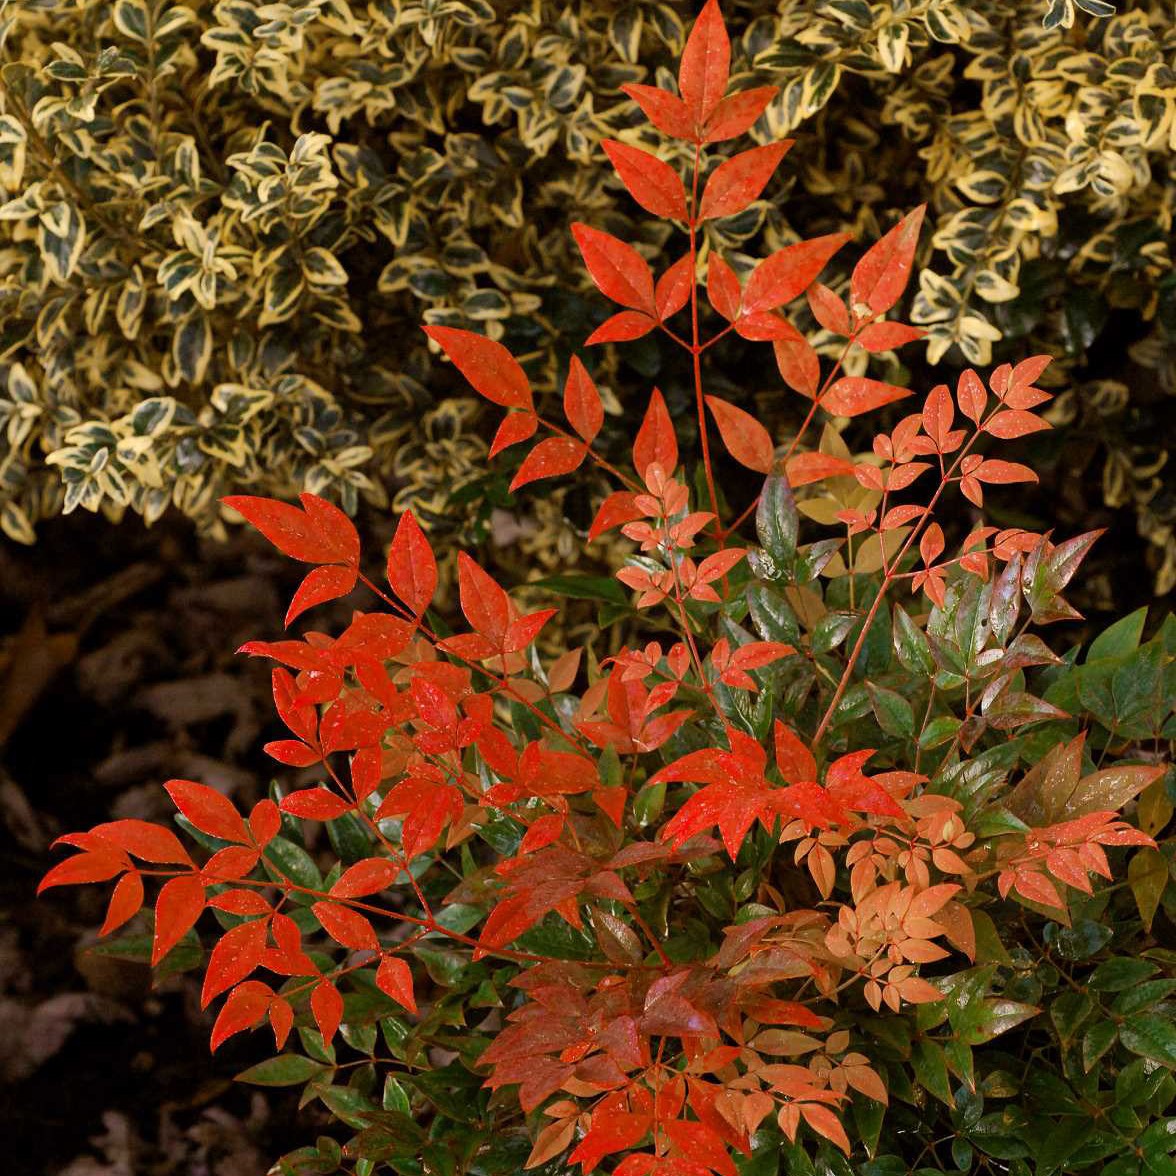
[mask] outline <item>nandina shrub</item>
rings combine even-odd
[[[907,286],[922,213],[916,208],[862,255],[853,270],[848,303],[816,279],[845,234],[787,245],[742,275],[706,238],[706,221],[737,214],[762,191],[789,144],[752,148],[711,167],[714,146],[746,131],[771,97],[770,87],[727,96],[728,38],[713,0],[696,23],[681,60],[678,93],[634,85],[629,92],[661,132],[690,146],[689,186],[664,160],[614,141],[605,149],[639,204],[685,228],[686,250],[657,277],[631,245],[587,224],[572,227],[592,279],[620,308],[587,342],[602,346],[659,331],[693,364],[698,451],[685,468],[674,418],[655,389],[624,461],[596,449],[605,407],[586,363],[571,358],[560,422],[538,411],[526,371],[499,342],[439,325],[427,333],[482,396],[507,410],[492,451],[528,443],[514,486],[596,465],[617,482],[596,513],[589,540],[619,527],[635,549],[616,579],[637,595],[627,623],[638,638],[601,661],[577,648],[543,659],[534,644],[556,609],[527,612],[467,553],[458,553],[459,629],[433,611],[438,562],[414,516],[400,517],[381,582],[364,562],[357,531],[338,507],[307,493],[299,506],[250,496],[225,499],[285,554],[312,566],[286,618],[361,590],[377,602],[341,631],[242,647],[274,661],[273,698],[290,736],[266,745],[274,760],[318,778],[240,811],[222,794],[189,780],[166,784],[197,855],[165,827],[121,819],[60,839],[78,852],[52,868],[41,887],[117,879],[103,934],[137,917],[153,885],[152,963],[199,955],[197,923],[220,927],[206,961],[202,1002],[220,1001],[211,1045],[268,1022],[279,1053],[241,1076],[260,1085],[300,1085],[357,1133],[286,1156],[287,1172],[493,1173],[608,1169],[622,1176],[731,1176],[735,1173],[945,1170],[1169,1172],[1176,1041],[1171,1015],[1173,955],[1151,938],[1154,920],[1170,918],[1169,847],[1154,840],[1172,818],[1161,748],[1171,737],[1172,624],[1141,645],[1144,617],[1127,618],[1097,638],[1083,662],[1054,653],[1032,628],[1077,617],[1062,596],[1097,534],[1062,540],[982,521],[985,486],[1032,481],[1029,467],[991,455],[992,446],[1041,429],[1043,356],[935,388],[855,459],[835,424],[908,398],[911,390],[823,363],[781,309],[802,295],[845,350],[890,351],[920,333],[885,317]],[[749,413],[705,391],[703,361],[727,333],[771,343],[783,378],[808,406],[785,448]],[[720,476],[727,458],[760,479],[747,504],[730,504]],[[1093,885],[1124,870],[1130,887]]]

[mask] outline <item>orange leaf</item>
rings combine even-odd
[[[730,322],[736,320],[740,314],[741,289],[738,277],[733,269],[716,251],[709,256],[707,271],[707,294],[711,305],[718,314]]]
[[[773,346],[778,368],[787,385],[796,391],[810,398],[816,396],[820,383],[820,360],[815,350],[798,331],[795,337],[775,340]]]
[[[411,969],[404,959],[394,956],[386,956],[381,961],[376,973],[376,983],[380,989],[411,1013],[417,1013],[417,1006],[414,995]]]
[[[912,395],[910,390],[865,377],[845,376],[836,381],[820,401],[820,406],[833,415],[853,417]]]
[[[853,476],[855,468],[854,463],[849,460],[817,452],[796,454],[786,462],[785,468],[789,483],[794,487],[810,484],[830,477],[845,476]]]
[[[1001,439],[1013,439],[1033,433],[1051,428],[1049,423],[1032,413],[1024,410],[1011,409],[997,412],[985,423],[985,431],[992,435]]]
[[[746,411],[719,398],[706,395],[706,401],[718,426],[720,434],[729,453],[741,464],[760,473],[770,473],[774,460],[774,448],[770,435],[765,427]]]
[[[657,281],[655,288],[655,306],[658,319],[663,322],[671,317],[684,307],[690,298],[694,280],[694,260],[688,252],[663,273]]]
[[[857,342],[866,350],[874,353],[892,350],[923,337],[928,333],[924,329],[896,322],[887,321],[871,324],[861,329],[855,336]]]
[[[898,301],[908,282],[920,231],[927,205],[922,205],[909,213],[866,252],[856,265],[851,278],[851,298],[854,305],[865,304],[873,314],[885,313]]]
[[[155,909],[155,925],[151,961],[153,967],[179,942],[196,923],[204,907],[205,889],[198,876],[190,874],[173,878],[164,884],[158,896]]]
[[[598,391],[588,372],[578,357],[572,356],[564,391],[564,410],[568,421],[585,442],[590,443],[598,433],[603,423],[604,415],[603,405]]]
[[[839,335],[848,336],[851,331],[849,312],[842,298],[828,287],[819,282],[815,282],[807,289],[807,296],[811,311],[821,326]]]

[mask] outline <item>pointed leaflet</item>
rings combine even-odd
[[[512,492],[535,480],[567,474],[579,467],[587,453],[587,446],[567,437],[550,437],[539,442],[526,457],[508,487]]]
[[[505,449],[513,445],[529,439],[537,431],[538,419],[534,413],[524,412],[509,413],[502,421],[492,441],[488,456],[492,458]]]
[[[670,137],[686,140],[694,139],[694,127],[690,109],[682,99],[672,93],[652,86],[637,84],[627,84],[621,88],[642,110],[655,127]]]
[[[685,188],[679,175],[671,166],[653,154],[614,140],[606,139],[602,145],[622,182],[639,205],[654,215],[662,218],[684,221],[688,218]]]
[[[634,443],[633,462],[635,470],[643,479],[649,465],[655,461],[668,476],[677,464],[678,448],[673,425],[660,392],[656,387],[652,392],[650,402]]]
[[[731,216],[741,212],[760,196],[779,163],[792,144],[793,140],[786,140],[745,151],[721,163],[710,175],[706,184],[697,217],[698,221]]]
[[[655,287],[655,308],[659,321],[667,320],[684,307],[690,298],[694,277],[694,258],[687,252],[660,276]]]
[[[817,765],[811,751],[789,727],[780,720],[776,720],[774,727],[774,741],[776,762],[786,782],[795,783],[815,781],[817,777]]]
[[[839,457],[818,452],[796,454],[786,462],[785,468],[790,486],[797,487],[813,483],[830,477],[853,476],[855,468],[853,462]]]
[[[784,248],[771,255],[758,265],[749,278],[743,304],[745,312],[773,309],[790,301],[804,291],[816,278],[830,258],[851,236],[846,233],[836,233],[797,243]]]
[[[438,582],[437,564],[428,540],[411,512],[405,512],[400,518],[387,556],[387,578],[392,591],[416,617],[421,617],[431,604]]]
[[[643,513],[635,504],[636,495],[629,491],[615,491],[608,496],[601,505],[590,528],[588,536],[590,543],[609,530],[622,524],[643,518]]]
[[[315,986],[311,995],[311,1010],[317,1027],[327,1048],[329,1048],[342,1020],[344,1005],[343,999],[336,986],[330,980],[324,980]]]
[[[707,265],[707,295],[713,309],[730,323],[739,317],[742,292],[738,276],[730,265],[716,252],[711,252]]]
[[[250,838],[244,820],[229,799],[213,789],[193,781],[174,779],[167,782],[164,787],[180,812],[199,830],[211,836],[240,844],[249,844]]]
[[[572,356],[564,391],[564,412],[573,429],[585,442],[590,443],[600,431],[604,417],[603,405],[598,391],[591,377],[578,357]]]
[[[777,339],[772,343],[778,368],[786,383],[794,390],[810,398],[815,396],[820,385],[820,361],[818,353],[798,331],[794,338]]]
[[[886,312],[897,302],[909,280],[919,234],[927,205],[921,205],[907,215],[867,251],[856,265],[851,278],[851,300],[855,308],[863,305],[874,315]]]
[[[634,248],[610,234],[581,223],[574,223],[572,231],[593,281],[606,296],[621,305],[651,314],[655,313],[653,276],[648,264]]]
[[[750,130],[778,92],[776,86],[767,86],[739,92],[721,100],[703,126],[703,143],[709,144],[734,138]]]
[[[680,93],[699,127],[704,125],[722,99],[728,80],[730,57],[730,43],[717,0],[708,0],[691,31],[681,58],[678,79]]]
[[[655,319],[645,311],[625,310],[612,315],[593,331],[585,341],[585,346],[594,346],[605,343],[630,341],[641,337],[653,330],[656,324]]]
[[[377,971],[376,978],[377,986],[400,1005],[412,1013],[418,1012],[414,996],[411,970],[406,961],[396,956],[387,956],[382,959]]]
[[[194,873],[173,878],[164,884],[158,896],[155,911],[155,925],[151,959],[152,966],[156,965],[187,933],[195,924],[203,910],[205,894],[204,886]]]
[[[331,565],[314,568],[303,580],[294,594],[283,621],[285,626],[289,626],[296,618],[309,609],[323,603],[349,595],[357,581],[357,568]]]
[[[855,337],[856,342],[867,351],[874,353],[892,350],[924,337],[928,332],[924,329],[896,322],[883,321],[869,325],[861,329]]]
[[[851,331],[849,312],[842,298],[826,285],[815,281],[807,290],[807,298],[812,313],[822,327],[839,335],[848,336]]]
[[[217,996],[246,978],[262,961],[266,946],[268,920],[262,918],[240,924],[226,932],[213,949],[208,962],[201,994],[201,1008],[205,1007]]]
[[[140,876],[136,873],[127,873],[120,879],[113,889],[104,921],[99,933],[102,937],[108,935],[131,919],[142,908],[144,897],[144,887]]]
[[[474,389],[493,403],[509,408],[532,409],[532,393],[528,378],[518,362],[502,344],[471,331],[439,326],[425,326],[425,333],[437,343]]]
[[[904,398],[912,394],[910,390],[865,377],[847,376],[838,379],[820,399],[820,406],[833,415],[852,417]]]
[[[265,1016],[273,998],[272,988],[259,981],[245,981],[232,991],[217,1017],[210,1038],[210,1045],[213,1052],[229,1037],[255,1025]]]
[[[511,614],[510,603],[506,593],[476,562],[463,551],[458,551],[459,596],[462,612],[473,629],[499,647],[503,644],[510,624]]]
[[[287,556],[308,563],[354,565],[358,563],[360,546],[358,534],[348,516],[338,508],[312,494],[300,494],[302,509],[276,500],[249,496],[227,496],[221,502],[241,514],[275,546]]]
[[[729,453],[741,464],[760,473],[770,473],[774,460],[774,448],[770,435],[765,427],[746,411],[719,398],[707,395],[705,399],[718,426],[721,437]]]

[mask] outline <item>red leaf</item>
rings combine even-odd
[[[526,457],[508,487],[512,492],[535,480],[567,474],[579,467],[587,453],[587,446],[566,437],[550,437],[539,442]]]
[[[611,139],[605,139],[602,145],[624,185],[639,205],[655,216],[673,220],[686,221],[688,217],[685,188],[679,175],[671,166],[653,154]]]
[[[504,653],[520,652],[532,643],[549,620],[558,613],[558,609],[553,608],[526,615],[510,624],[504,644]]]
[[[411,970],[407,962],[401,958],[393,956],[384,956],[376,972],[376,983],[379,988],[408,1011],[415,1014],[417,1010],[414,994]]]
[[[488,456],[492,458],[510,446],[526,440],[535,434],[538,426],[538,417],[533,413],[524,411],[511,413],[502,420],[492,442]]]
[[[755,123],[778,92],[776,86],[765,86],[739,92],[721,100],[703,126],[703,143],[708,144],[735,138],[749,130]]]
[[[852,476],[855,468],[854,463],[845,459],[817,452],[796,454],[786,462],[785,469],[789,483],[794,487],[810,484],[829,477]]]
[[[796,337],[774,341],[773,346],[778,368],[785,382],[794,390],[810,398],[815,396],[820,385],[820,359],[814,348],[797,332]]]
[[[357,580],[358,571],[356,566],[327,565],[313,569],[304,579],[294,594],[284,619],[284,625],[289,626],[299,615],[316,605],[340,598],[351,592]]]
[[[805,290],[818,275],[828,261],[851,236],[846,233],[836,233],[797,243],[777,251],[759,264],[749,278],[743,304],[745,312],[773,309],[789,302]]]
[[[89,833],[143,860],[159,863],[179,863],[191,865],[191,858],[177,837],[170,830],[146,821],[134,819],[125,819],[97,825]]]
[[[774,311],[759,311],[755,312],[744,312],[734,324],[736,331],[744,338],[755,341],[783,341],[787,343],[793,342],[798,332],[784,317]]]
[[[509,408],[533,409],[533,399],[529,380],[519,363],[502,344],[471,331],[439,326],[425,326],[425,333],[437,343],[474,389],[493,403]]]
[[[593,346],[605,343],[630,341],[641,337],[653,330],[656,325],[655,319],[644,311],[626,310],[612,315],[593,331],[585,341],[585,346]]]
[[[938,452],[945,452],[954,417],[955,407],[946,384],[935,386],[928,395],[922,413],[923,428],[927,435],[935,444]]]
[[[358,912],[335,903],[327,902],[315,902],[312,908],[316,917],[328,935],[342,946],[356,950],[377,949],[379,945],[374,929],[368,919]]]
[[[83,884],[106,881],[131,866],[125,854],[112,850],[82,853],[61,861],[44,875],[37,889],[38,894],[53,886]]]
[[[714,112],[723,96],[727,84],[730,60],[730,43],[717,0],[708,0],[690,32],[681,58],[678,77],[679,91],[691,113],[697,126],[702,127]]]
[[[627,84],[622,87],[623,92],[636,102],[656,128],[674,138],[689,140],[694,139],[694,124],[690,109],[682,99],[667,91],[651,86],[636,84]]]
[[[735,215],[746,208],[759,197],[781,160],[792,144],[790,139],[743,151],[723,162],[711,173],[706,183],[697,218],[698,222]]]
[[[850,315],[843,299],[828,287],[819,282],[815,282],[807,289],[807,297],[812,313],[822,327],[838,335],[847,336],[851,333]]]
[[[660,391],[655,388],[651,395],[650,402],[634,443],[633,454],[633,465],[638,474],[644,479],[648,466],[656,461],[668,476],[678,463],[678,449],[674,428]]]
[[[405,512],[400,518],[387,556],[387,579],[393,592],[416,617],[422,616],[431,603],[437,586],[438,577],[436,560],[428,540],[411,512]]]
[[[572,356],[564,391],[564,412],[573,429],[586,443],[590,443],[600,431],[604,417],[603,405],[598,391],[588,372],[578,357]]]
[[[988,394],[975,370],[967,369],[960,375],[957,387],[957,402],[963,415],[967,417],[975,423],[979,423],[983,416],[987,404]]]
[[[718,426],[720,434],[729,453],[741,464],[760,473],[770,473],[774,461],[774,448],[770,435],[765,427],[746,411],[714,396],[706,396],[706,401]]]
[[[284,554],[301,562],[358,564],[360,546],[358,533],[346,514],[326,501],[308,493],[299,496],[304,509],[277,500],[248,496],[229,496],[221,499],[222,503],[238,512]]]
[[[293,740],[281,740],[266,743],[263,748],[266,754],[278,761],[289,766],[298,767],[306,767],[319,762],[321,756],[315,749],[299,741]]]
[[[777,764],[785,781],[795,783],[817,781],[817,767],[815,759],[809,749],[791,729],[781,721],[777,720],[774,727],[775,753]]]
[[[281,811],[298,818],[320,821],[328,821],[333,820],[352,810],[353,806],[350,802],[323,788],[311,788],[298,791],[282,798],[279,805]]]
[[[669,319],[686,305],[690,298],[695,276],[694,260],[688,252],[663,273],[656,283],[655,292],[655,306],[658,319],[663,322]]]
[[[730,322],[739,318],[742,293],[738,277],[734,269],[715,251],[710,255],[707,268],[707,294],[711,305],[719,315]]]
[[[336,986],[330,980],[323,980],[313,988],[310,1001],[313,1017],[325,1044],[329,1048],[342,1020],[344,1005],[343,999]]]
[[[235,988],[229,996],[215,1021],[210,1041],[213,1052],[229,1037],[255,1025],[264,1018],[274,996],[268,985],[258,981],[246,981]]]
[[[855,336],[857,342],[868,351],[874,353],[892,350],[923,337],[928,333],[923,329],[896,322],[887,321],[871,324],[861,329]]]
[[[846,376],[838,379],[820,400],[820,406],[833,415],[853,417],[912,395],[910,390],[865,377]]]
[[[1030,468],[1022,464],[993,459],[986,459],[970,474],[981,482],[996,484],[1005,484],[1023,482],[1034,482],[1038,480],[1036,473]]]
[[[1044,906],[1065,910],[1065,905],[1054,883],[1044,874],[1029,870],[1020,870],[1016,872],[1015,889],[1018,894],[1031,901]]]
[[[244,820],[229,799],[213,789],[193,781],[175,779],[167,782],[164,787],[180,812],[199,830],[211,836],[239,844],[249,844],[250,840]]]
[[[1029,411],[1012,409],[996,412],[985,424],[985,431],[1001,439],[1015,439],[1039,431],[1051,428],[1050,424]]]
[[[174,878],[165,883],[158,896],[155,911],[155,926],[151,962],[153,967],[180,941],[195,924],[203,910],[205,893],[204,885],[196,875],[190,874]]]
[[[251,811],[248,821],[250,833],[257,845],[264,847],[279,833],[281,821],[280,812],[276,804],[267,798],[257,802]]]
[[[261,918],[240,924],[226,932],[214,948],[209,958],[201,995],[201,1008],[206,1007],[214,998],[243,980],[261,964],[266,947],[268,920]]]
[[[635,504],[635,494],[628,491],[615,491],[604,500],[597,512],[588,534],[589,541],[594,541],[602,534],[624,523],[637,520],[643,517],[643,513]]]
[[[395,880],[399,870],[387,860],[379,858],[369,858],[356,863],[347,869],[330,890],[332,896],[347,898],[356,898],[374,894],[389,887]]]
[[[925,567],[931,567],[936,559],[943,551],[945,547],[944,537],[942,529],[937,523],[931,523],[920,539],[920,553]]]
[[[98,934],[106,936],[130,920],[142,908],[144,897],[144,890],[141,878],[137,873],[127,873],[118,881],[112,892],[104,922]]]
[[[634,248],[610,234],[581,223],[574,223],[572,231],[593,281],[606,296],[622,305],[651,315],[655,313],[653,276],[648,264]]]
[[[510,603],[506,592],[471,558],[462,551],[458,551],[459,596],[462,611],[474,631],[487,638],[499,648],[503,644],[511,619]]]
[[[885,313],[899,300],[908,282],[920,231],[927,205],[921,205],[905,216],[863,255],[855,267],[851,277],[851,300],[855,307],[863,303],[874,314]]]

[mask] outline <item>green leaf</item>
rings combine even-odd
[[[800,640],[800,629],[795,613],[783,595],[766,583],[755,581],[747,587],[747,598],[750,617],[759,637],[763,640],[798,645]]]
[[[936,1042],[927,1038],[921,1038],[914,1043],[912,1054],[912,1065],[916,1079],[922,1087],[949,1107],[954,1106],[951,1089],[943,1048]]]
[[[299,1085],[325,1071],[326,1067],[306,1057],[296,1054],[282,1054],[257,1064],[236,1075],[235,1080],[255,1085],[277,1087]]]
[[[629,604],[629,596],[620,583],[611,577],[569,574],[559,574],[528,582],[528,588],[535,588],[551,592],[560,596],[575,599],[606,602],[621,607],[627,608]]]
[[[916,625],[903,608],[897,602],[893,608],[893,641],[895,653],[903,667],[912,673],[926,675],[934,674],[935,664],[927,637]]]
[[[1099,965],[1090,976],[1087,982],[1088,987],[1095,991],[1118,992],[1138,984],[1152,976],[1159,970],[1156,965],[1145,960],[1125,957],[1113,957]]]
[[[1114,1043],[1118,1034],[1118,1029],[1114,1022],[1107,1020],[1097,1022],[1089,1028],[1083,1038],[1082,1047],[1083,1068],[1089,1073],[1098,1061]]]
[[[772,475],[765,480],[756,514],[756,527],[759,540],[764,552],[770,558],[775,574],[766,578],[790,577],[795,564],[799,519],[793,492],[785,476]]]
[[[1096,637],[1091,644],[1085,659],[1086,663],[1109,657],[1117,657],[1134,652],[1139,646],[1148,610],[1146,606],[1118,620]]]
[[[987,1042],[1039,1013],[1040,1009],[1034,1006],[1010,1000],[994,997],[983,1000],[974,1017],[969,1017],[961,1028],[960,1037],[968,1045],[979,1045]]]
[[[1119,1030],[1119,1037],[1124,1047],[1142,1057],[1149,1058],[1171,1068],[1176,1068],[1176,1024],[1172,1019],[1155,1014],[1142,1014],[1124,1021]]]
[[[1144,847],[1134,854],[1128,864],[1127,877],[1142,921],[1146,930],[1150,931],[1153,920],[1168,883],[1169,869],[1165,857],[1158,849]]]
[[[915,730],[915,718],[912,706],[908,700],[896,692],[867,682],[866,686],[878,724],[886,734],[906,739],[912,738]]]

